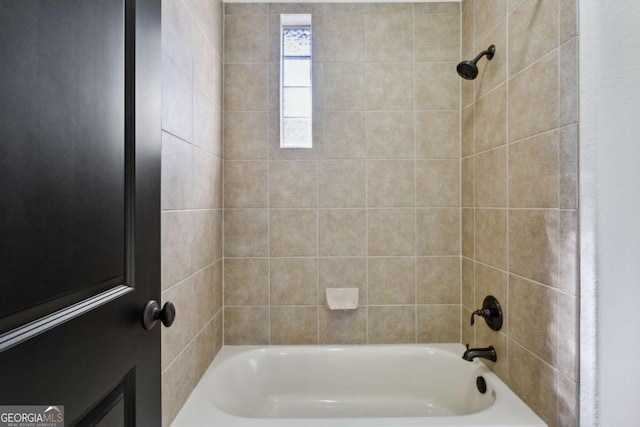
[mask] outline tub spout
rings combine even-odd
[[[464,360],[471,361],[478,357],[487,359],[493,362],[497,362],[497,354],[494,347],[490,346],[486,348],[477,348],[469,349],[469,346],[467,344],[467,349],[464,353],[462,357]]]

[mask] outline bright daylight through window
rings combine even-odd
[[[280,123],[281,134],[280,139],[280,148],[312,148],[312,83],[311,14],[282,14],[281,19],[281,40]]]

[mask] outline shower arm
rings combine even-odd
[[[475,57],[471,62],[476,63],[485,55],[487,55],[487,56],[490,61],[493,57],[495,53],[495,47],[492,45],[490,48],[482,52]]]

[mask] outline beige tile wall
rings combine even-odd
[[[459,342],[461,338],[460,309],[460,81],[454,70],[460,58],[460,7],[459,3],[373,4],[225,4],[224,71],[224,344],[282,344]],[[279,13],[311,13],[313,29],[314,117],[314,149],[279,149]],[[327,287],[358,287],[360,308],[352,312],[333,312],[326,309],[324,292]]]
[[[225,10],[224,161],[225,251],[225,342],[260,344],[427,342],[462,340],[473,345],[495,345],[500,359],[492,368],[550,425],[575,425],[577,408],[577,168],[577,26],[576,0],[464,0],[461,11],[453,4],[227,4]],[[314,30],[314,150],[278,148],[278,13],[312,13]],[[505,326],[500,333],[491,332],[481,321],[471,328],[467,321],[487,293],[497,296],[505,309]],[[341,314],[324,309],[324,288],[342,286],[359,287],[361,309]],[[479,78],[462,84],[452,70],[460,54],[469,59],[494,42],[498,49],[493,61],[481,60]]]
[[[577,302],[578,294],[577,269],[577,48],[578,44],[576,0],[464,0],[462,6],[462,52],[464,58],[471,58],[491,44],[497,45],[493,61],[481,60],[478,79],[462,85],[462,305],[463,341],[476,346],[495,345],[499,361],[491,367],[531,407],[551,426],[577,426]],[[505,323],[501,332],[493,332],[482,322],[469,326],[471,311],[479,307],[487,294],[495,295],[505,308]]]
[[[178,313],[172,328],[162,328],[162,407],[163,425],[167,427],[174,418],[222,344],[222,112],[222,5],[220,1],[189,0],[162,0],[162,271],[162,301],[173,301]]]

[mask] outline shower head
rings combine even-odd
[[[463,78],[468,80],[472,80],[476,78],[478,73],[478,69],[476,64],[483,56],[487,56],[488,60],[492,59],[495,53],[495,45],[491,45],[487,50],[482,52],[471,61],[463,61],[458,64],[456,68],[459,75]]]

